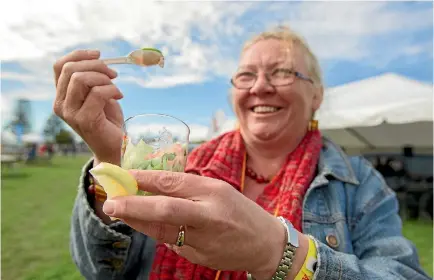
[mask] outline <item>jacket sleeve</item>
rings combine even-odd
[[[140,233],[135,231],[125,224],[119,221],[109,225],[104,224],[94,212],[88,201],[85,188],[88,184],[88,171],[93,165],[92,159],[83,168],[77,195],[74,206],[72,215],[70,237],[70,249],[73,260],[82,275],[88,280],[105,279],[147,279],[151,268],[155,251],[155,241]]]
[[[353,160],[353,167],[359,178],[360,184],[357,188],[354,199],[355,209],[353,214],[356,218],[351,229],[354,254],[348,254],[336,251],[315,239],[318,252],[318,262],[314,277],[317,280],[323,279],[366,280],[380,279],[385,280],[399,279],[424,280],[432,279],[421,268],[415,246],[402,235],[402,222],[398,214],[398,203],[395,193],[387,186],[379,173],[364,159],[358,158]]]

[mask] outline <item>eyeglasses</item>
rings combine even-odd
[[[307,81],[313,84],[314,83],[312,79],[303,75],[299,72],[284,68],[279,68],[272,71],[272,72],[265,75],[268,82],[273,86],[277,87],[282,86],[286,86],[292,84],[296,78]],[[251,89],[257,81],[258,75],[252,72],[240,72],[235,75],[231,80],[233,86],[239,89]]]

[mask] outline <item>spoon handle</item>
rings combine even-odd
[[[131,63],[128,57],[117,57],[119,58],[114,58],[102,59],[103,62],[108,65],[111,64],[129,64]]]

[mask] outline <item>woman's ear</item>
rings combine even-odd
[[[314,94],[313,96],[312,105],[312,109],[313,111],[317,111],[322,103],[323,101],[324,90],[322,85],[313,85]]]
[[[228,92],[227,99],[230,106],[233,112],[235,112],[234,107],[233,94],[231,88]]]
[[[229,104],[231,108],[235,115],[236,115],[236,112],[234,106],[233,94],[231,89],[230,89],[227,96]],[[236,120],[234,128],[236,130],[240,129],[239,121],[237,120]]]

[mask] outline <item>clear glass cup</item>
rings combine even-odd
[[[190,129],[186,123],[175,117],[162,114],[142,114],[128,118],[124,123],[124,136],[122,144],[121,157],[121,167],[125,169],[154,170],[163,170],[175,172],[184,172],[188,152]]]

